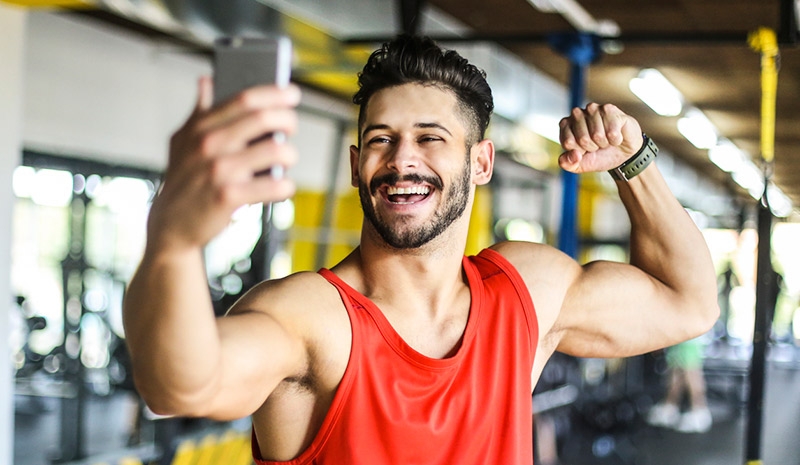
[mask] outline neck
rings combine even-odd
[[[406,302],[414,308],[431,310],[457,288],[463,286],[462,261],[466,244],[466,234],[469,218],[465,215],[454,223],[442,234],[423,246],[412,249],[398,249],[388,246],[374,229],[366,221],[362,229],[361,244],[335,271],[352,286],[360,292],[374,301],[391,302]]]

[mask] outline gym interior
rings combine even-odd
[[[664,1],[604,10],[601,1],[542,0],[432,1],[339,0],[324,2],[276,0],[189,1],[185,0],[5,0],[0,1],[0,168],[6,188],[0,203],[2,256],[0,328],[9,356],[0,359],[0,463],[93,465],[251,463],[249,419],[227,422],[157,416],[139,399],[132,381],[121,320],[122,297],[143,252],[148,209],[161,184],[170,136],[193,109],[198,77],[212,74],[212,42],[219,36],[285,34],[294,42],[293,78],[303,89],[296,143],[301,159],[290,172],[299,187],[294,198],[277,204],[243,206],[205,252],[209,291],[218,315],[258,281],[333,265],[358,245],[362,216],[357,191],[350,186],[348,146],[354,143],[356,110],[351,101],[357,71],[378,43],[401,31],[430,35],[486,70],[497,107],[488,131],[498,150],[494,179],[476,192],[466,253],[471,254],[500,239],[534,241],[561,247],[583,263],[597,259],[627,261],[629,223],[609,175],[583,175],[578,183],[558,170],[558,119],[590,99],[620,98],[663,145],[657,161],[672,190],[705,235],[717,271],[720,317],[714,328],[695,342],[702,355],[701,380],[711,422],[687,429],[652,417],[668,392],[670,359],[667,349],[624,359],[580,359],[557,353],[547,365],[531,399],[536,465],[638,464],[642,465],[758,463],[800,465],[800,158],[800,134],[789,131],[799,99],[800,55],[796,53],[797,1],[733,2],[739,22],[697,32],[689,26],[645,40],[633,33],[625,46],[626,24],[704,4],[708,11],[727,8],[719,2]],[[692,79],[689,61],[709,61],[688,44],[692,33],[697,41],[723,40],[725,46],[752,54],[752,65],[739,71],[751,85],[746,126],[732,124],[723,105],[707,109],[715,141],[704,148],[691,147],[673,122],[693,112],[659,116],[641,100],[630,81],[645,79],[666,62],[660,78],[673,76],[677,88]],[[539,32],[481,24],[481,7],[524,12],[589,45],[571,49]],[[625,56],[657,42],[660,52],[638,65],[605,69],[598,55]],[[689,110],[704,109],[696,89],[680,99]],[[775,43],[756,20],[766,18],[777,34]],[[777,109],[768,85],[780,75]],[[734,159],[743,165],[741,174],[724,162]],[[525,41],[537,42],[536,52],[525,53]],[[775,47],[758,46],[757,32]],[[678,400],[682,410],[692,401],[687,394]],[[745,2],[760,13],[748,18]],[[705,82],[705,92],[711,93],[717,84]]]

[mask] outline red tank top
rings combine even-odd
[[[329,270],[321,269],[319,273],[337,288],[347,309],[352,326],[352,346],[349,362],[326,417],[312,444],[296,459],[286,462],[263,461],[254,436],[253,453],[257,465],[286,464],[344,465],[425,464],[458,465],[481,464],[515,465],[533,463],[531,392],[531,373],[538,336],[538,327],[532,300],[518,272],[499,253],[486,249],[476,256],[464,258],[463,263],[471,294],[471,307],[461,346],[454,356],[444,359],[429,358],[412,349],[395,331],[379,309],[368,299],[350,287]]]

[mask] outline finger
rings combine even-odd
[[[573,109],[569,118],[569,125],[578,148],[579,146],[583,151],[592,152],[598,150],[597,144],[592,140],[590,124],[595,125],[596,123],[592,121],[593,116],[586,110],[577,107]]]
[[[591,141],[591,145],[588,141],[584,142],[584,143],[588,151],[595,151],[608,146],[609,144],[606,133],[606,115],[602,108],[596,103],[589,103],[586,107],[586,124],[588,132],[588,137]],[[596,147],[590,150],[589,145]]]
[[[268,202],[275,202],[282,201],[294,195],[296,190],[296,186],[293,180],[289,178],[276,179],[270,176],[260,176],[253,181],[250,185],[247,194],[253,196],[251,202],[257,201]]]
[[[252,140],[259,138],[265,134],[273,135],[267,139],[273,142],[285,142],[287,137],[296,133],[298,122],[298,117],[296,111],[292,109],[282,109],[278,110],[261,111],[256,113],[242,121],[235,129],[241,136]]]
[[[251,204],[261,202],[269,203],[282,201],[294,195],[296,188],[294,181],[288,178],[276,179],[269,176],[260,176],[255,178],[250,182],[233,185],[228,188],[225,193],[228,201],[234,205],[238,205]]]
[[[615,146],[620,146],[623,142],[623,137],[622,130],[629,117],[617,107],[612,104],[604,104],[600,109],[603,119],[605,136],[608,142],[608,145]]]
[[[237,153],[228,156],[215,158],[209,161],[209,176],[212,184],[216,186],[243,184],[250,182],[260,173],[275,166],[286,168],[293,166],[296,162],[298,157],[296,148],[292,144],[279,143],[272,141],[263,141]]]
[[[267,170],[273,170],[282,174],[287,169],[295,165],[298,159],[298,153],[295,146],[273,138],[259,143],[251,147],[246,151],[242,155],[246,160],[251,176],[263,173]]]
[[[244,115],[252,112],[267,109],[295,108],[299,103],[301,95],[298,87],[293,84],[283,87],[269,85],[253,87],[241,92],[229,100],[219,104],[217,108],[201,125],[201,130],[206,130],[221,126],[238,119]]]
[[[298,121],[297,113],[291,109],[285,108],[283,109],[268,109],[255,111],[242,115],[238,119],[229,121],[223,126],[219,127],[204,135],[203,146],[203,151],[210,156],[226,155],[244,150],[256,140],[263,139],[266,134],[281,134],[285,137],[296,132]],[[277,141],[273,136],[272,141]]]
[[[578,144],[572,129],[571,118],[567,117],[563,118],[559,121],[559,136],[560,142],[562,146],[565,150],[571,150],[579,148]]]
[[[582,161],[584,152],[577,150],[570,150],[564,152],[559,156],[558,161],[559,166],[566,171],[577,173],[581,172],[581,161]]]
[[[207,111],[211,108],[213,100],[213,88],[211,78],[208,76],[201,76],[198,81],[198,92],[195,113],[201,113]]]

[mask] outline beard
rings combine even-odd
[[[466,157],[465,166],[461,174],[447,192],[443,192],[443,182],[437,177],[430,177],[413,174],[401,176],[396,173],[392,173],[374,178],[368,186],[359,180],[359,196],[365,218],[378,233],[388,246],[398,249],[411,249],[421,247],[440,235],[455,221],[462,216],[468,203],[470,180],[470,160],[468,151]],[[384,218],[379,217],[371,201],[371,196],[375,194],[382,184],[392,185],[401,181],[409,181],[418,183],[427,182],[445,195],[445,201],[436,211],[432,220],[429,224],[414,228],[404,228],[389,224]],[[404,223],[403,219],[399,219],[398,223]]]

